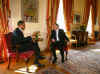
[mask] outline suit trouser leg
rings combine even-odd
[[[39,46],[37,42],[33,42],[33,50],[34,50],[36,55],[39,57],[40,57],[40,50]]]
[[[40,52],[38,52],[38,48],[34,47],[35,55],[35,61],[33,62],[38,63],[39,63]]]
[[[37,46],[38,44],[33,42],[32,40],[30,43],[32,49],[35,53],[35,61],[33,62],[38,63],[39,63],[40,50],[41,49]]]
[[[51,51],[53,55],[55,61],[57,58],[56,53],[56,49],[54,44],[52,44],[51,47]]]
[[[57,47],[60,51],[60,52],[62,59],[63,61],[64,59],[64,53],[63,44],[62,46],[61,42],[57,42]]]
[[[68,50],[66,50],[66,57],[67,59],[68,51]]]
[[[64,51],[62,47],[57,48],[60,50],[60,55],[61,53],[62,60],[64,60]]]
[[[37,50],[40,55],[40,48],[38,42],[34,42],[33,45]]]

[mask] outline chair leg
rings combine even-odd
[[[28,64],[29,60],[29,58],[27,59],[25,59],[26,67],[27,69],[25,70],[29,73],[30,73],[29,70]]]
[[[19,55],[17,51],[16,54],[16,62],[19,62]]]
[[[51,63],[53,55],[52,54],[51,52],[50,54],[49,61],[49,65]]]
[[[68,51],[65,51],[66,55],[65,60],[67,60]]]
[[[9,57],[8,60],[8,65],[7,69],[10,69],[11,61],[11,57]]]

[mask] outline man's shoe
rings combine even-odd
[[[52,64],[55,64],[57,61],[55,58],[52,62]]]
[[[39,60],[40,58],[41,60],[46,58],[43,56],[39,56]]]
[[[64,59],[62,59],[61,62],[64,63]]]
[[[33,63],[35,64],[39,67],[44,67],[46,65],[42,64],[41,64],[38,62]]]
[[[45,67],[45,65],[43,64],[37,64],[38,67]]]

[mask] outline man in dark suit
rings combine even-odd
[[[35,41],[33,41],[33,36],[24,37],[23,31],[25,28],[25,22],[21,20],[22,21],[19,21],[17,25],[19,26],[14,30],[12,39],[13,47],[16,47],[14,46],[19,45],[18,50],[19,53],[24,52],[30,50],[36,51],[35,52],[35,64],[36,64],[40,67],[44,65],[40,64],[38,60],[40,59],[44,59],[45,58],[40,55],[40,49],[38,43]]]
[[[54,24],[53,26],[53,30],[51,32],[51,44],[50,48],[52,53],[54,57],[53,61],[52,62],[53,64],[56,63],[57,58],[56,55],[56,49],[57,47],[60,51],[61,56],[62,58],[61,62],[64,63],[64,47],[68,44],[66,43],[70,41],[69,40],[68,37],[67,37],[62,29],[59,29],[59,25],[58,24]]]

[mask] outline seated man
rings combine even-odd
[[[62,29],[59,29],[59,28],[58,24],[54,24],[53,26],[53,30],[51,32],[51,43],[50,48],[52,53],[54,57],[53,61],[52,62],[53,64],[56,63],[57,58],[56,55],[56,49],[57,47],[60,51],[60,53],[62,58],[61,62],[62,61],[63,64],[64,62],[64,48],[67,44],[67,41],[69,41],[68,37],[67,37]]]
[[[19,26],[14,30],[13,35],[12,41],[13,43],[13,47],[17,45],[18,45],[18,51],[19,53],[24,52],[30,50],[36,51],[35,52],[35,64],[36,64],[40,67],[44,65],[40,64],[38,60],[40,59],[44,59],[45,58],[41,56],[40,53],[40,49],[37,42],[35,40],[34,42],[31,36],[25,37],[24,38],[23,31],[25,28],[25,22],[23,21],[19,21],[17,25]]]

